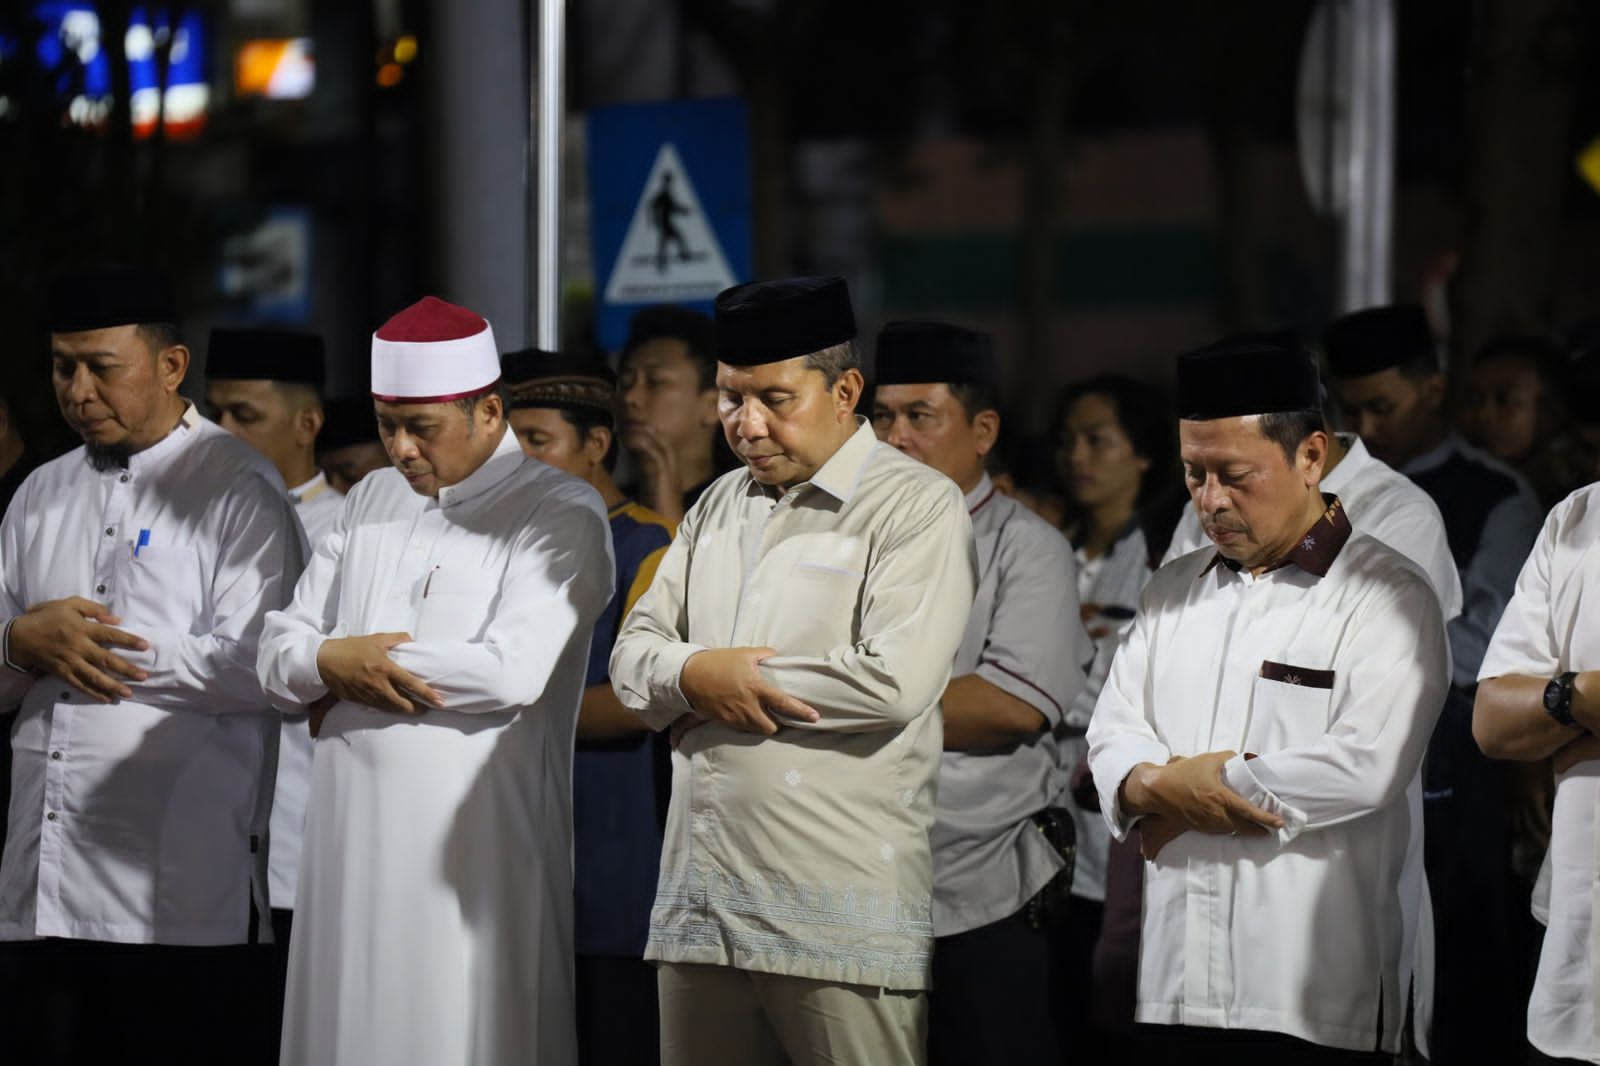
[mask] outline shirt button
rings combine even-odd
[[[106,590],[106,586],[103,584],[98,584],[96,588],[97,593],[104,593]]]
[[[70,691],[62,691],[59,697],[63,700],[69,700],[71,695]]]
[[[113,536],[115,531],[113,527],[107,527],[105,530],[105,536]]]
[[[48,812],[46,815],[46,821],[53,822],[57,820],[57,814],[54,812]]]
[[[130,479],[130,474],[125,473],[120,476],[119,481],[126,484]]]
[[[50,758],[55,761],[59,761],[62,757],[62,754],[59,750],[51,752]]]

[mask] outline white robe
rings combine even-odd
[[[326,637],[404,631],[414,637],[390,656],[441,692],[447,707],[412,718],[341,702],[329,711],[316,746],[289,965],[282,1058],[284,1066],[459,1066],[574,1063],[570,762],[591,626],[612,593],[613,571],[605,510],[591,487],[523,456],[508,432],[490,460],[435,501],[414,494],[397,470],[375,472],[353,490],[335,527],[319,547],[289,609],[269,616],[257,666],[265,689],[284,708],[310,703],[326,692],[316,669],[316,652]]]
[[[281,718],[275,787],[270,822],[268,878],[269,903],[273,909],[293,910],[313,752],[307,715],[298,714]],[[308,542],[313,551],[329,533],[342,508],[344,495],[332,489],[320,471],[312,480],[288,491]]]

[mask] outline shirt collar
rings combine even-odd
[[[801,483],[819,489],[844,504],[849,504],[879,442],[870,424],[864,417],[856,415],[857,429],[819,468],[807,482]],[[750,474],[747,467],[745,472],[748,482],[746,492],[751,495],[764,493],[768,490]]]
[[[513,434],[505,427],[493,453],[482,464],[458,483],[440,489],[436,503],[443,508],[453,507],[481,495],[498,484],[520,467],[526,457]]]
[[[1322,492],[1337,495],[1361,473],[1362,469],[1372,462],[1372,457],[1359,436],[1346,433],[1338,433],[1337,437],[1346,449],[1345,455],[1333,471],[1325,475],[1320,485]]]
[[[1341,501],[1334,494],[1322,493],[1325,504],[1324,512],[1290,552],[1263,572],[1270,572],[1293,564],[1316,577],[1324,577],[1353,532]],[[1217,552],[1202,573],[1208,573],[1220,563],[1236,573],[1241,569],[1241,565]]]
[[[302,504],[329,490],[324,473],[320,471],[312,478],[300,485],[288,490],[288,495],[295,504]]]
[[[169,433],[160,440],[128,457],[127,472],[134,474],[163,464],[175,452],[181,449],[192,436],[192,432],[202,424],[203,420],[193,404],[186,400],[184,409],[179,421]],[[103,473],[116,473],[118,469],[114,468]]]
[[[979,482],[973,490],[965,495],[966,505],[970,516],[974,516],[988,504],[997,491],[986,471],[981,477]]]

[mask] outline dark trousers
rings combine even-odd
[[[0,1058],[9,1066],[182,1066],[219,1063],[270,1066],[277,1062],[278,1035],[271,1030],[271,949],[262,946],[192,947],[117,944],[70,940],[0,943],[0,1004],[8,1021]]]
[[[1094,955],[1102,926],[1104,903],[1072,895],[1062,921],[1051,929],[1051,982],[1059,1060],[1062,1065],[1097,1064],[1104,1066],[1125,1061],[1116,1033],[1098,1024],[1093,1013],[1096,990]]]
[[[1144,1066],[1196,1066],[1203,1063],[1259,1064],[1267,1066],[1390,1066],[1395,1056],[1373,1051],[1356,1051],[1326,1047],[1278,1033],[1248,1030],[1156,1025],[1137,1025],[1131,1037],[1132,1059]]]
[[[274,1036],[274,1049],[281,1037],[286,991],[289,947],[293,921],[293,910],[273,908],[271,912],[271,925],[273,930],[274,942],[270,949],[272,960],[272,971],[270,979],[270,1016],[268,1023]],[[275,1051],[273,1061],[278,1060]]]
[[[1500,766],[1483,756],[1471,736],[1472,694],[1452,688],[1430,741],[1424,768],[1425,863],[1434,916],[1435,984],[1429,1060],[1436,1066],[1477,1066],[1482,1063],[1521,1062],[1526,1058],[1527,964],[1527,899],[1517,893],[1511,866],[1510,828]]]
[[[576,959],[577,1030],[580,1066],[658,1066],[660,1059],[659,1001],[655,966],[640,959],[579,954]]]
[[[1050,939],[1046,931],[1032,928],[1020,913],[974,930],[936,939],[932,959],[933,987],[929,995],[928,1062],[933,1066],[1057,1066],[1059,1060],[1051,994]]]

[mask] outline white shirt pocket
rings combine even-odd
[[[1263,753],[1312,744],[1329,730],[1334,677],[1332,671],[1274,662],[1264,663],[1261,675],[1254,679],[1252,691],[1252,710],[1247,747],[1252,752]]]
[[[426,574],[412,637],[419,641],[473,641],[482,637],[499,592],[500,572],[474,567],[439,567]]]
[[[122,628],[142,636],[141,627],[190,634],[208,630],[208,626],[200,625],[205,588],[199,556],[192,548],[178,545],[151,546],[143,545],[136,557],[126,553],[116,571],[120,584],[109,597],[112,612],[122,619]]]

